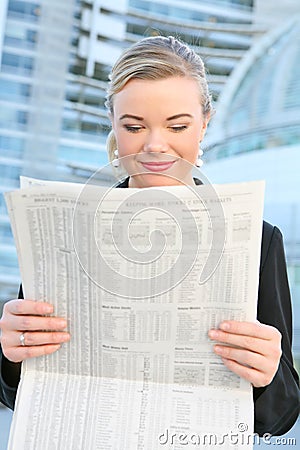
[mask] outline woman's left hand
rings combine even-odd
[[[281,347],[281,333],[274,327],[256,322],[225,321],[220,324],[219,329],[211,329],[208,334],[211,339],[217,341],[222,345],[215,345],[214,350],[222,359],[225,365],[233,372],[252,383],[253,387],[262,387],[271,383],[277,371],[282,352]]]

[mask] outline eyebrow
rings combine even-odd
[[[121,116],[120,116],[119,120],[128,119],[134,119],[139,121],[143,121],[144,120],[143,117],[136,116],[136,115],[129,114],[125,114]],[[192,118],[194,117],[190,114],[186,113],[180,113],[182,114],[177,114],[167,118],[166,120],[168,121],[176,119],[183,117],[187,117]]]
[[[141,121],[143,120],[143,118],[135,115],[129,114],[125,114],[121,116],[120,116],[119,120],[122,120],[127,118],[134,119]]]
[[[183,113],[179,114],[172,116],[166,119],[169,120],[167,121],[177,119],[183,117],[187,117],[192,118],[194,117],[190,114],[186,113]]]

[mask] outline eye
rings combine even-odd
[[[170,126],[170,129],[174,132],[180,132],[185,130],[189,127],[186,125],[172,125],[174,126]]]
[[[124,127],[127,131],[131,133],[135,133],[139,132],[142,128],[142,126],[138,125],[124,125]]]

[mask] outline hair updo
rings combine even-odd
[[[123,52],[112,68],[110,75],[105,105],[112,116],[113,114],[113,98],[116,93],[120,92],[127,83],[132,79],[153,80],[158,80],[176,76],[193,78],[197,81],[199,88],[200,101],[203,109],[203,114],[206,118],[212,111],[212,106],[211,99],[206,78],[205,67],[200,56],[195,53],[188,45],[171,36],[167,37],[160,36],[143,38]],[[107,148],[110,161],[114,159],[114,155],[117,145],[114,133],[111,131],[108,136],[107,141]]]

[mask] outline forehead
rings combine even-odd
[[[178,113],[178,109],[187,111],[200,108],[200,97],[199,86],[196,80],[186,77],[171,77],[166,79],[156,80],[149,80],[131,79],[118,93],[114,95],[114,113],[117,114],[129,111],[142,114],[150,108],[156,108],[160,111],[164,110],[168,114]]]

